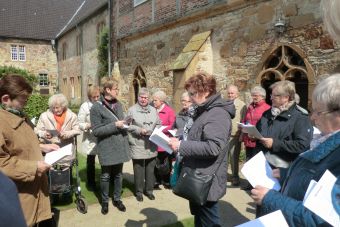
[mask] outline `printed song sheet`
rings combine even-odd
[[[166,127],[167,126],[162,126],[159,128],[155,128],[150,137],[149,138],[150,142],[151,141],[160,147],[161,147],[167,152],[170,154],[172,154],[173,150],[171,148],[168,144],[170,140],[170,138],[162,132]]]
[[[242,174],[246,177],[250,184],[254,187],[257,185],[260,185],[269,188],[269,189],[280,190],[281,187],[277,179],[272,176],[272,170],[264,155],[262,151],[261,151],[247,162],[246,162],[241,170]]]
[[[320,179],[314,186],[309,186],[313,188],[311,188],[309,193],[308,193],[304,202],[303,205],[333,226],[340,226],[340,217],[335,210],[332,203],[331,195],[332,189],[336,181],[336,177],[329,171],[327,169],[324,175]]]
[[[260,139],[264,137],[262,136],[254,125],[248,124],[238,123],[238,126],[242,128],[242,132],[244,133],[248,133],[248,136],[253,137],[257,139]]]
[[[289,227],[281,211],[282,210],[277,210],[277,211],[270,213],[259,218],[245,223],[237,226],[235,227],[274,227],[272,226],[279,227]]]
[[[50,152],[45,154],[45,162],[51,165],[65,157],[65,156],[72,155],[72,144],[69,144],[55,151]]]

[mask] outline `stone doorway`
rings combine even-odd
[[[314,76],[314,72],[304,53],[301,49],[296,46],[288,44],[280,44],[275,47],[267,52],[264,56],[262,61],[262,66],[260,71],[257,77],[257,83],[261,85],[267,92],[266,103],[271,104],[270,96],[271,92],[269,88],[274,82],[284,80],[289,80],[295,83],[297,93],[300,97],[300,101],[299,105],[306,109],[310,109],[311,98],[311,94],[313,89],[315,85]]]

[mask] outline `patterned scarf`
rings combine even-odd
[[[197,106],[195,105],[193,105],[189,107],[188,112],[188,119],[184,127],[183,136],[183,140],[186,141],[187,139],[187,138],[189,131],[191,128],[193,124],[193,118],[195,117],[196,113]]]
[[[315,148],[326,140],[331,136],[335,134],[340,131],[340,130],[337,130],[333,132],[326,135],[318,134],[320,135],[318,135],[314,138],[312,140],[310,144],[310,150],[314,150]]]
[[[272,106],[271,108],[271,112],[274,118],[274,119],[283,112],[288,110],[295,102],[296,101],[291,101],[289,102],[285,105],[278,107],[274,107]]]

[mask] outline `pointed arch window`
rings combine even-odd
[[[138,65],[135,70],[134,72],[133,85],[135,98],[135,102],[137,102],[139,90],[141,87],[145,87],[147,86],[146,81],[145,73],[140,65]]]
[[[285,80],[289,80],[295,83],[296,91],[300,97],[300,105],[305,108],[308,108],[309,86],[308,74],[311,74],[311,68],[308,62],[297,50],[292,47],[288,45],[280,45],[271,52],[265,60],[262,67],[261,71],[258,77],[260,80],[261,86],[265,88],[267,92],[267,96],[266,99],[267,103],[271,104],[270,95],[271,92],[269,88],[272,84],[278,81]]]

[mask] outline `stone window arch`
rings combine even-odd
[[[257,83],[267,90],[267,95],[266,99],[267,103],[271,104],[270,96],[271,92],[269,88],[271,84],[277,81],[285,80],[289,80],[295,83],[296,91],[300,97],[300,103],[299,105],[307,109],[309,109],[311,102],[311,94],[313,89],[315,85],[315,74],[309,62],[305,53],[298,47],[294,45],[288,44],[278,44],[273,48],[265,53],[262,59],[261,64],[260,71],[257,77]]]
[[[134,77],[132,83],[134,91],[134,97],[136,103],[137,101],[139,90],[141,87],[145,87],[147,86],[146,79],[144,71],[140,65],[136,65],[138,66],[136,67],[133,75],[134,75]]]

